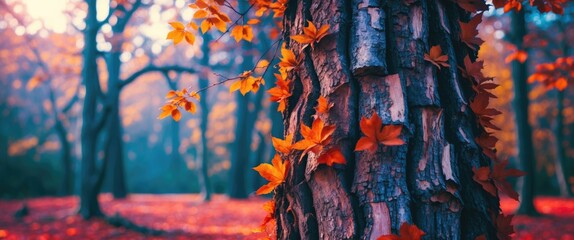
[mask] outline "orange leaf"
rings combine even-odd
[[[522,50],[519,50],[512,53],[505,58],[505,63],[509,63],[515,60],[521,63],[523,63],[527,60],[528,56],[528,54],[526,51]]]
[[[328,102],[327,98],[320,96],[317,101],[318,103],[316,107],[315,106],[316,113],[314,116],[314,117],[318,117],[322,115],[327,114],[329,110],[333,107],[334,104]]]
[[[441,67],[441,66],[446,67],[451,67],[448,63],[448,56],[446,55],[442,55],[442,50],[439,44],[431,47],[429,54],[425,53],[424,58],[425,60],[430,62],[434,65],[439,68],[440,71]]]
[[[300,65],[302,59],[298,59],[292,51],[286,48],[285,49],[285,44],[283,44],[281,50],[282,58],[280,58],[279,67],[286,72],[287,72],[296,68]]]
[[[166,39],[170,39],[173,40],[174,44],[175,45],[182,41],[184,39],[185,33],[185,27],[182,23],[178,22],[170,22],[169,24],[175,29],[171,31],[168,34]]]
[[[263,232],[265,229],[266,225],[274,220],[275,216],[275,201],[273,200],[271,200],[264,203],[263,208],[267,214],[264,219],[262,223],[259,228],[256,232]]]
[[[293,136],[292,134],[288,134],[285,138],[285,140],[280,140],[282,139],[272,137],[272,143],[275,148],[275,150],[282,153],[287,154],[292,150],[292,144]]]
[[[346,160],[344,156],[340,151],[338,148],[334,148],[327,150],[325,153],[321,154],[317,161],[320,164],[326,164],[327,166],[331,166],[335,163],[340,164],[346,164]]]
[[[279,103],[278,109],[276,109],[280,112],[284,112],[285,111],[287,102],[289,97],[292,95],[291,90],[291,81],[284,78],[285,74],[275,74],[276,78],[277,78],[276,85],[276,86],[268,90],[268,92],[271,96],[270,97],[270,101],[277,102]]]
[[[251,71],[244,71],[238,78],[240,79],[234,83],[230,86],[230,88],[229,92],[233,92],[239,90],[243,96],[244,95],[246,94],[250,91],[256,92],[259,88],[259,84],[264,83],[261,77],[257,78],[253,77]]]
[[[259,173],[262,177],[269,181],[269,183],[259,188],[256,192],[257,195],[267,194],[272,191],[285,180],[285,175],[288,167],[285,162],[282,161],[279,155],[276,154],[272,160],[272,164],[264,163],[259,165],[253,169]]]
[[[301,124],[301,135],[305,138],[302,140],[297,142],[293,145],[293,149],[299,150],[303,150],[301,158],[309,152],[313,152],[314,154],[318,155],[322,152],[323,148],[331,141],[331,136],[335,130],[335,126],[324,125],[324,121],[317,117],[313,122],[311,127],[306,126],[305,124]]]
[[[253,38],[253,36],[252,27],[248,25],[238,25],[233,28],[230,34],[230,35],[232,38],[233,36],[237,43],[238,42],[243,39],[244,39],[249,42],[251,42]]]
[[[303,29],[304,33],[305,34],[291,36],[292,39],[297,42],[305,45],[310,44],[312,48],[313,47],[315,43],[319,43],[322,38],[326,36],[331,25],[327,24],[322,26],[318,29],[316,27],[311,21],[306,21],[308,22],[308,26]]]
[[[381,119],[376,112],[370,118],[366,118],[363,116],[360,122],[360,126],[361,130],[365,136],[360,138],[355,147],[355,151],[359,151],[368,150],[371,152],[376,152],[379,143],[389,146],[394,146],[403,145],[404,141],[400,138],[400,134],[402,130],[402,125],[389,125],[383,126]]]

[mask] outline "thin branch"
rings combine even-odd
[[[195,69],[187,67],[177,65],[165,66],[161,66],[149,65],[146,67],[141,69],[119,83],[120,84],[120,88],[122,88],[128,85],[144,74],[152,72],[167,72],[171,71],[180,72],[184,72],[192,74],[197,73]]]
[[[240,20],[244,18],[247,13],[248,13],[250,9],[254,7],[254,4],[251,4],[249,8],[245,11],[243,13],[239,13],[240,16],[226,29],[226,31],[221,34],[214,42],[217,42],[233,28],[239,21]]]

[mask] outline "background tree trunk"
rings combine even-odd
[[[472,239],[483,234],[489,239],[495,239],[495,231],[490,212],[498,213],[498,199],[491,196],[472,180],[472,167],[488,166],[491,162],[482,152],[474,140],[482,131],[468,105],[473,93],[470,79],[463,79],[456,66],[464,66],[463,60],[468,54],[473,61],[477,54],[460,41],[459,19],[466,22],[470,18],[454,2],[429,0],[409,1],[392,0],[382,3],[378,1],[342,0],[312,1],[289,1],[284,23],[287,36],[301,33],[308,19],[318,26],[330,24],[330,34],[312,49],[308,47],[301,51],[301,46],[291,41],[287,46],[304,59],[301,68],[288,76],[295,81],[293,92],[285,117],[285,134],[295,133],[296,140],[302,139],[299,131],[301,124],[310,125],[316,101],[321,94],[335,105],[324,119],[328,125],[337,125],[331,144],[340,148],[346,158],[346,165],[327,166],[318,164],[313,153],[299,161],[300,151],[289,155],[289,170],[285,184],[279,187],[276,194],[277,234],[280,239],[374,239],[384,234],[396,233],[403,222],[414,223],[426,233],[425,239]],[[361,135],[359,121],[361,117],[369,117],[376,112],[383,120],[383,124],[403,124],[403,137],[408,144],[394,147],[380,146],[376,153],[354,152],[355,143]],[[439,71],[422,57],[432,46],[440,44],[452,67]]]
[[[555,120],[556,122],[554,129],[555,142],[556,152],[556,175],[558,180],[560,192],[561,196],[566,197],[572,196],[572,190],[569,182],[567,178],[569,176],[568,165],[569,165],[567,160],[566,153],[564,126],[564,109],[565,93],[566,89],[562,90],[563,91],[557,90],[556,96],[557,107],[557,115]],[[568,36],[563,22],[559,20],[559,28],[563,37],[561,42],[562,48],[562,57],[568,57],[569,47]]]
[[[99,27],[99,23],[96,17],[96,0],[86,0],[87,6],[86,27],[84,31],[84,44],[82,73],[82,77],[85,87],[85,93],[83,111],[83,120],[81,132],[81,141],[82,159],[81,163],[80,206],[79,212],[85,219],[95,216],[99,216],[103,215],[101,211],[97,197],[101,183],[96,166],[97,141],[100,126],[97,117],[97,95],[100,90],[97,63],[96,61],[98,52],[96,46],[96,37]]]
[[[567,177],[566,167],[567,163],[566,159],[564,143],[565,143],[564,138],[564,91],[557,90],[556,96],[557,106],[557,110],[556,123],[554,128],[555,144],[556,158],[555,165],[556,171],[556,175],[558,182],[561,196],[566,197],[571,196],[571,191]]]
[[[66,196],[73,194],[73,182],[74,184],[73,175],[73,165],[71,151],[71,145],[67,138],[67,131],[60,120],[56,120],[55,130],[61,146],[61,155],[63,171],[61,190],[61,195]]]
[[[527,76],[527,61],[521,63],[518,61],[512,61],[512,74],[514,94],[513,102],[514,108],[517,133],[517,140],[518,158],[520,162],[522,170],[528,173],[522,178],[521,199],[518,213],[530,215],[536,215],[537,213],[533,202],[534,198],[536,167],[534,148],[532,140],[532,130],[529,121],[529,106]],[[523,41],[524,37],[527,33],[525,18],[525,11],[511,11],[512,28],[510,33],[511,41],[518,49],[523,49]]]
[[[206,89],[203,94],[204,96],[199,101],[200,115],[201,121],[200,125],[201,137],[201,151],[200,170],[199,172],[201,191],[204,201],[210,201],[212,197],[212,188],[209,173],[209,148],[207,134],[209,126],[209,115],[210,111],[208,103],[208,92],[207,88],[209,84],[209,79],[205,76],[200,76],[199,83],[199,89]],[[210,66],[209,62],[210,50],[209,44],[212,38],[210,34],[204,34],[201,50],[202,54],[203,54],[199,64],[203,67],[208,67]]]
[[[109,166],[108,175],[110,177],[111,189],[113,197],[117,199],[122,199],[127,196],[126,179],[124,165],[123,138],[122,140],[123,130],[120,113],[120,95],[121,91],[120,82],[120,72],[122,64],[120,60],[122,41],[113,44],[111,53],[108,54],[106,63],[108,72],[108,76],[106,100],[110,108],[107,121],[106,132],[107,139],[105,151],[105,156]],[[114,31],[114,36],[121,36],[123,31],[116,31]]]
[[[239,92],[236,92],[236,124],[234,149],[232,153],[231,168],[231,174],[229,194],[230,197],[240,199],[247,198],[250,190],[249,189],[246,181],[248,173],[251,154],[251,145],[253,134],[254,121],[250,121],[254,113],[251,111],[249,106],[252,101],[251,100],[253,94],[248,94],[244,96]],[[251,50],[253,49],[253,44],[243,41],[241,44],[241,51],[243,59],[241,66],[241,69],[249,70],[253,68],[254,60]],[[246,10],[248,6],[246,1],[239,1],[239,11],[242,12]]]

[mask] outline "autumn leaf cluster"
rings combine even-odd
[[[528,78],[528,82],[532,83],[535,82],[539,82],[543,84],[549,88],[555,88],[560,91],[562,91],[570,84],[574,84],[574,57],[566,57],[564,58],[558,58],[555,62],[551,63],[546,63],[540,64],[536,66],[536,71]]]

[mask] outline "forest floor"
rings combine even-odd
[[[46,197],[23,200],[0,201],[0,239],[39,239],[43,240],[60,239],[261,239],[267,235],[262,233],[255,234],[252,230],[258,227],[265,215],[261,206],[267,200],[262,198],[253,198],[245,200],[232,200],[218,194],[210,203],[202,203],[199,195],[155,195],[135,194],[124,200],[113,200],[109,194],[100,197],[102,208],[106,214],[112,216],[117,213],[135,223],[148,228],[163,230],[167,232],[160,236],[147,236],[121,227],[117,228],[100,219],[86,221],[75,214],[78,201],[77,197]],[[574,199],[568,199],[552,197],[538,197],[535,203],[537,207],[544,215],[540,217],[515,216],[513,223],[517,232],[514,239],[574,240]],[[510,214],[516,209],[517,203],[510,199],[502,199],[501,205],[506,214]],[[25,202],[30,213],[20,218],[15,218],[14,214],[22,207]]]

